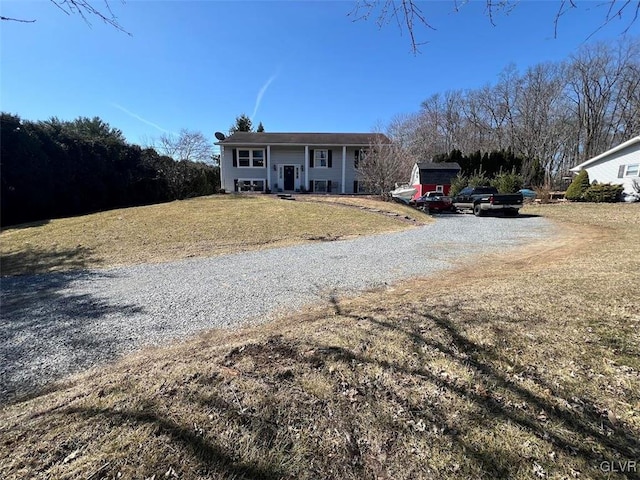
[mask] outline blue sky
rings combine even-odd
[[[1,22],[0,109],[30,120],[43,120],[53,116],[68,120],[81,116],[97,116],[123,131],[129,141],[135,144],[165,132],[177,132],[184,127],[211,135],[216,131],[226,131],[241,112],[263,122],[267,131],[366,132],[400,114],[417,112],[421,102],[432,94],[454,89],[472,89],[496,81],[501,71],[512,62],[521,70],[535,63],[564,60],[585,42],[617,39],[629,24],[631,9],[621,21],[614,21],[587,39],[599,27],[607,11],[599,1],[578,1],[578,7],[560,19],[558,37],[554,39],[554,19],[560,0],[521,1],[509,14],[499,14],[492,25],[485,13],[485,1],[471,1],[454,13],[454,0],[424,2],[420,5],[436,31],[417,28],[418,40],[427,41],[417,56],[411,52],[408,34],[393,23],[379,28],[374,19],[359,22],[350,17],[355,1],[176,1],[110,0],[111,8],[131,37],[95,19],[89,27],[79,16],[67,16],[48,1],[4,1],[0,5],[3,16],[38,20],[33,24]],[[640,30],[640,20],[629,31],[635,36]]]

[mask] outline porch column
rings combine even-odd
[[[305,146],[304,170],[305,176],[304,175],[305,180],[305,184],[304,187],[307,191],[309,188],[309,146]]]
[[[220,145],[220,158],[218,166],[219,166],[220,178],[221,184],[220,188],[226,190],[224,191],[228,192],[231,191],[227,188],[225,174],[225,160],[224,156],[225,154],[224,150],[224,146]]]
[[[345,183],[346,163],[346,146],[343,146],[342,151],[342,162],[341,189],[341,193],[344,194],[345,192]]]
[[[267,171],[265,189],[270,189],[271,183],[270,179],[271,181],[270,156],[271,158],[270,151],[270,145],[267,145],[266,152],[266,173]]]

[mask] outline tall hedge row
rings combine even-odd
[[[181,162],[159,155],[154,149],[144,149],[126,142],[121,132],[98,119],[81,118],[71,122],[65,122],[54,119],[42,122],[22,121],[19,116],[2,113],[0,120],[0,158],[1,180],[0,218],[2,226],[51,218],[81,214],[121,207],[150,204],[218,192],[220,181],[218,168],[203,163]]]

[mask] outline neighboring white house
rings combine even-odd
[[[577,173],[585,169],[588,173],[590,182],[607,183],[623,185],[625,194],[634,194],[634,180],[640,187],[640,136],[636,136],[628,141],[578,165],[570,169],[571,172]]]
[[[388,143],[389,139],[384,135],[376,133],[295,133],[237,132],[227,137],[218,133],[216,136],[220,141],[215,144],[221,147],[221,187],[228,192],[262,192],[268,190],[275,192],[285,192],[306,191],[322,193],[357,193],[363,190],[357,169],[360,156],[376,141]]]

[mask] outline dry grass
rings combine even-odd
[[[306,195],[299,198],[305,201],[316,202],[355,207],[367,211],[371,211],[392,216],[399,216],[406,219],[414,219],[424,223],[424,217],[419,215],[416,209],[403,204],[391,201],[383,201],[377,196],[369,196],[357,195],[353,196],[343,195],[339,196],[325,195]]]
[[[392,217],[335,205],[281,200],[267,196],[230,195],[200,198],[150,206],[113,210],[95,214],[24,225],[7,229],[0,235],[1,275],[9,275],[168,261],[191,257],[202,257],[317,240],[333,240],[346,237],[398,230],[411,225],[402,217]],[[423,223],[430,221],[422,213],[414,210],[411,217]],[[368,205],[385,205],[381,202],[367,200]]]
[[[527,207],[527,212],[553,218],[562,226],[558,237],[500,256],[489,256],[446,277],[413,281],[353,298],[328,298],[327,304],[257,328],[233,332],[215,331],[186,343],[142,353],[111,366],[75,378],[45,396],[9,406],[0,411],[0,478],[151,478],[407,478],[552,478],[557,479],[624,478],[622,474],[607,475],[600,467],[603,461],[639,461],[640,453],[639,277],[640,205],[546,205]],[[625,478],[638,478],[632,471]]]

